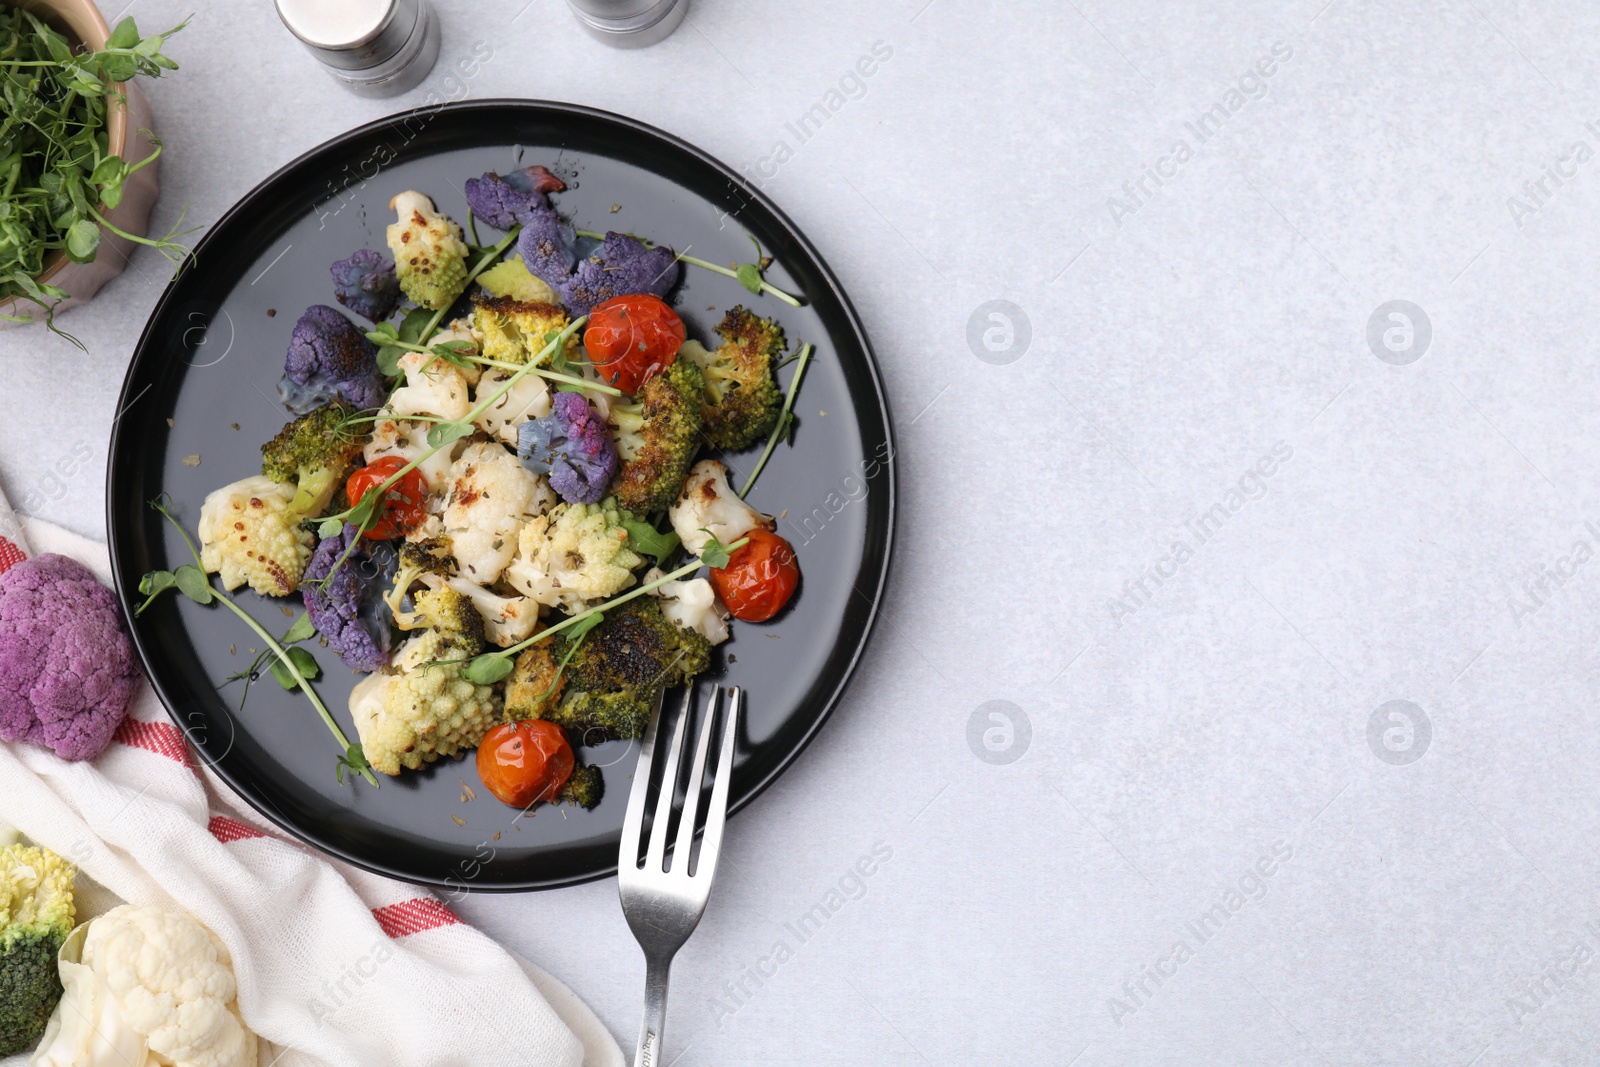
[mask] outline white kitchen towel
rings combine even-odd
[[[232,954],[244,1021],[275,1048],[261,1060],[276,1067],[346,1067],[366,1064],[489,1067],[622,1067],[622,1052],[592,1012],[555,979],[523,964],[423,890],[341,865],[272,831],[194,757],[148,685],[144,685],[108,751],[94,761],[68,764],[44,748],[0,743],[0,817],[36,842],[70,859],[103,888],[126,902],[182,908],[214,931]],[[106,546],[34,521],[25,530],[34,554],[53,552],[77,559],[110,583]]]

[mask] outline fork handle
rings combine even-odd
[[[634,1060],[634,1067],[660,1067],[660,1059],[664,1041],[664,1028],[672,955],[659,956],[647,956],[645,1001],[639,1039]]]

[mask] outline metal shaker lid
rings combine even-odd
[[[284,25],[327,65],[346,70],[359,71],[381,66],[395,57],[413,37],[425,14],[419,0],[276,0],[276,7]]]

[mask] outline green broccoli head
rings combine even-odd
[[[666,372],[652,377],[642,386],[632,405],[614,405],[611,410],[622,465],[611,489],[620,507],[640,515],[665,510],[676,500],[686,474],[701,443],[702,405],[706,380],[694,360],[678,358]]]
[[[783,353],[784,339],[781,328],[769,320],[760,318],[740,305],[728,311],[716,329],[723,342],[713,352],[694,342],[685,342],[679,356],[696,362],[705,377],[705,392],[702,404],[703,436],[712,446],[729,450],[744,449],[768,436],[777,419],[782,401],[774,370]]]
[[[277,483],[296,483],[296,493],[289,509],[302,516],[320,515],[325,510],[345,479],[359,463],[368,434],[355,428],[350,421],[351,409],[338,402],[309,413],[285,425],[273,439],[262,446],[262,473]]]
[[[560,792],[558,799],[563,802],[577,805],[587,810],[591,810],[599,804],[604,794],[604,783],[600,768],[592,765],[576,767],[564,788]]]
[[[37,1044],[63,991],[56,956],[74,924],[73,867],[50,851],[32,846],[12,845],[0,849],[0,1058],[23,1051]]]
[[[545,717],[578,733],[584,743],[642,737],[659,691],[685,682],[708,669],[712,645],[696,631],[680,629],[665,617],[655,598],[641,597],[611,610],[586,637],[569,662],[565,675],[563,701]]]

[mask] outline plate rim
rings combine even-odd
[[[687,140],[642,120],[583,104],[534,98],[498,97],[421,106],[387,115],[346,130],[311,147],[258,181],[216,220],[192,249],[194,263],[218,235],[272,185],[323,154],[377,131],[425,115],[430,121],[444,114],[510,108],[539,113],[540,118],[597,119],[663,142],[691,157],[727,182],[733,192],[767,211],[811,260],[839,305],[863,355],[862,364],[872,387],[887,454],[882,461],[886,504],[880,563],[862,631],[837,681],[797,743],[741,797],[730,803],[730,817],[756,800],[796,762],[832,716],[867,652],[882,612],[893,564],[898,504],[898,459],[893,420],[880,367],[862,320],[831,266],[806,234],[774,201],[730,166]],[[122,555],[132,550],[118,528],[117,468],[123,449],[123,421],[113,421],[108,444],[105,499],[108,548],[115,592],[145,676],[167,715],[210,770],[259,815],[298,842],[355,867],[409,884],[455,892],[512,893],[569,887],[608,878],[617,873],[615,863],[589,873],[552,879],[484,885],[422,877],[349,853],[277,812],[219,760],[203,759],[209,741],[203,727],[193,728],[175,709],[176,699],[154,673],[138,627],[132,625],[137,606]],[[116,404],[119,412],[131,407],[130,390],[150,376],[154,326],[175,298],[183,273],[170,280],[149,314],[130,355]]]

